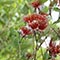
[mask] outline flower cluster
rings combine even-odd
[[[54,56],[55,57],[59,52],[60,54],[60,44],[58,45],[54,44],[56,43],[51,40],[49,44],[49,52],[50,56]]]
[[[39,1],[37,0],[33,2],[32,1],[32,5],[34,8],[38,8],[40,5]]]
[[[26,27],[24,27],[20,28],[21,35],[23,36],[23,37],[32,33],[33,32],[29,31],[31,30]]]
[[[28,15],[24,17],[24,21],[29,23],[35,20],[38,21],[36,20],[40,21],[38,20],[42,21],[41,20],[43,21],[48,19],[46,19],[47,14],[35,14],[37,13],[29,15]]]
[[[23,17],[24,22],[26,22],[28,26],[27,28],[26,26],[21,28],[20,29],[22,36],[25,36],[30,34],[34,32],[32,31],[41,31],[45,29],[48,25],[48,21],[46,20],[48,20],[46,16],[48,15],[44,13],[40,13],[36,14],[38,13],[32,13],[34,14],[27,15]],[[40,4],[38,0],[37,0],[33,2],[32,1],[32,5],[34,8],[38,8]]]
[[[21,28],[19,29],[23,32],[21,34],[24,36],[32,33],[33,30],[43,30],[47,27],[48,23],[46,16],[47,15],[37,14],[35,13],[24,17],[23,19],[26,23],[27,22],[28,26],[27,28],[26,26]]]

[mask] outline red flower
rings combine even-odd
[[[41,30],[43,30],[48,26],[48,22],[46,16],[42,15],[40,15],[38,16],[39,28]]]
[[[37,14],[30,14],[32,15],[25,16],[23,19],[24,21],[29,23],[33,21],[33,19],[34,21],[36,17],[37,19]]]
[[[32,29],[36,29],[38,27],[38,23],[36,22],[31,22],[33,23],[29,23],[29,25]]]
[[[23,18],[25,22],[28,22],[29,23],[33,21],[33,20],[29,14],[28,16],[26,16]]]
[[[28,28],[24,27],[22,27],[21,29],[20,27],[21,33],[23,36],[28,35],[32,33]]]
[[[31,15],[31,17],[33,20],[37,20],[38,18],[38,14],[35,14],[35,13]]]
[[[47,20],[46,17],[46,16],[39,14],[38,16],[38,20],[41,20],[39,21],[43,20]]]
[[[49,54],[50,56],[54,56],[55,57],[57,53],[57,52],[56,48],[52,47],[50,47],[49,50]]]
[[[38,8],[40,4],[38,0],[37,0],[33,2],[32,1],[32,5],[34,8]]]
[[[60,44],[58,45],[56,45],[54,41],[51,40],[49,44],[49,50],[48,48],[49,52],[50,55],[55,57],[59,52],[60,54]]]
[[[37,25],[40,30],[43,30],[47,27],[48,23],[46,16],[39,14],[33,14],[29,15],[25,17],[24,16],[24,21],[29,23],[29,26],[33,29],[37,28]],[[37,21],[33,23],[32,24],[33,21]],[[37,24],[37,22],[38,22],[38,23]],[[38,25],[39,25],[40,26],[38,26]]]
[[[60,53],[60,44],[58,45],[57,46],[57,53]]]
[[[57,54],[58,51],[57,46],[54,48],[54,52]]]
[[[38,14],[30,14],[32,15],[25,16],[23,19],[24,21],[29,23],[37,19]]]
[[[40,19],[38,21],[39,25],[39,29],[42,30],[43,30],[48,26],[48,22],[46,18],[45,20],[45,17],[40,17]]]
[[[39,29],[42,30],[44,30],[47,26],[47,24],[43,25],[45,24],[41,24],[40,26],[39,24]]]

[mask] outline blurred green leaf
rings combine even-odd
[[[59,19],[52,24],[55,24],[60,22],[60,19]]]
[[[42,12],[46,12],[47,14],[48,11],[48,7],[46,5],[42,10]]]
[[[49,56],[49,55],[46,51],[43,56],[43,60],[48,60]]]
[[[49,0],[39,0],[41,4],[43,4],[47,1]]]
[[[60,10],[59,8],[55,7],[54,6],[54,10],[59,12]]]

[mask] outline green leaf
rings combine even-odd
[[[8,0],[3,0],[5,1],[1,0],[0,3],[0,4],[4,5],[2,4],[9,4],[14,3],[14,1]]]
[[[49,55],[46,51],[43,56],[43,60],[48,60],[49,56]]]
[[[0,22],[0,31],[2,28],[2,24]]]
[[[60,9],[56,7],[54,7],[55,12],[56,11],[60,11]]]
[[[40,0],[40,3],[43,4],[47,1],[49,0]]]
[[[26,5],[22,5],[21,9],[21,13],[26,14],[28,14],[29,7],[25,4]]]
[[[46,5],[42,10],[42,12],[48,12],[48,7]]]
[[[60,22],[60,19],[59,19],[52,24],[55,24]]]

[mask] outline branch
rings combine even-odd
[[[36,35],[35,31],[33,31],[34,35],[33,33],[33,60],[36,60],[36,54],[35,43],[34,43],[36,40]]]
[[[38,51],[41,46],[45,41],[47,37],[47,35],[44,40],[43,39],[41,43],[40,41],[40,45],[37,47],[36,48]]]
[[[21,46],[22,42],[20,42],[24,39],[23,38],[22,36],[21,39],[18,40],[18,48],[17,52],[18,56],[18,60],[20,60],[21,57],[20,56],[22,51],[21,50]]]
[[[60,34],[59,36],[58,32],[56,32],[54,28],[51,28],[57,35],[60,40]]]

